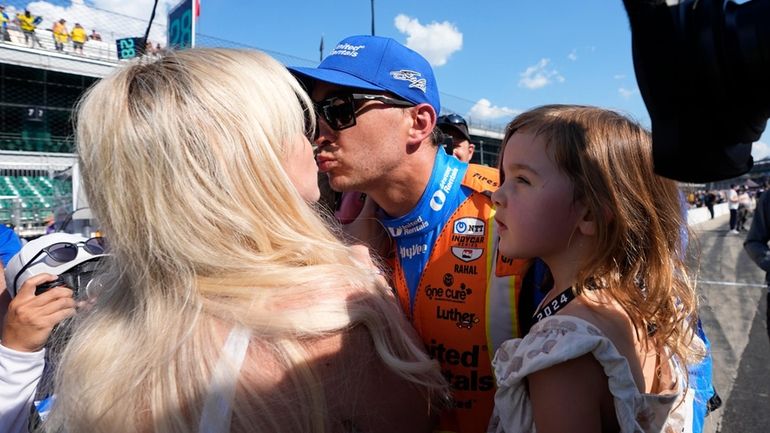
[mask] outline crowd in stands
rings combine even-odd
[[[52,26],[48,29],[41,28],[43,17],[35,15],[28,10],[13,15],[5,11],[5,6],[0,5],[0,22],[2,26],[0,32],[0,43],[14,43],[10,30],[21,32],[24,39],[23,44],[31,48],[48,49],[39,36],[39,31],[44,30],[50,31],[53,43],[52,49],[58,52],[82,55],[88,55],[84,51],[84,47],[93,42],[103,43],[102,35],[95,29],[91,29],[90,35],[85,27],[78,22],[74,23],[73,27],[69,29],[67,19],[61,18],[53,22]],[[154,54],[161,50],[160,42],[155,44],[148,40],[147,45],[147,53]],[[100,48],[110,48],[112,47],[100,46]],[[20,39],[16,42],[20,44]]]

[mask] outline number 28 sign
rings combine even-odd
[[[125,38],[116,40],[117,50],[117,56],[119,60],[130,59],[139,56],[139,49],[143,44],[143,38],[132,37],[130,38]]]
[[[194,13],[194,0],[184,0],[168,13],[167,46],[171,49],[182,49],[194,47],[195,29],[195,20],[193,19]]]

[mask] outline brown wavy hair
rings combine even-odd
[[[571,179],[574,187],[574,200],[583,203],[597,222],[597,245],[579,272],[574,289],[577,295],[586,289],[601,288],[619,303],[631,319],[637,333],[646,343],[651,338],[669,348],[680,360],[691,361],[703,355],[701,349],[692,344],[693,327],[696,322],[697,298],[685,261],[685,250],[689,236],[679,191],[675,182],[655,174],[653,168],[651,135],[642,126],[619,113],[594,107],[570,105],[546,105],[518,115],[507,127],[503,147],[514,133],[522,130],[540,137],[545,143],[559,169]]]

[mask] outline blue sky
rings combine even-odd
[[[434,66],[444,109],[471,117],[474,122],[502,126],[514,115],[529,108],[548,103],[574,103],[596,105],[625,112],[649,128],[649,117],[636,84],[631,53],[631,34],[621,0],[481,0],[476,2],[455,0],[375,0],[376,34],[393,38],[423,54]],[[323,34],[327,54],[339,40],[354,34],[369,34],[371,30],[371,4],[369,0],[288,0],[266,1],[232,0],[201,0],[201,15],[198,21],[198,34],[221,39],[199,38],[204,45],[228,45],[230,41],[267,51],[286,64],[309,66],[318,61],[320,40]],[[59,16],[89,21],[103,32],[111,27],[116,36],[143,33],[142,23],[91,10],[97,8],[147,20],[153,0],[57,0],[26,2],[22,0],[0,0],[12,6],[27,5],[33,12],[52,19]],[[166,12],[179,0],[160,0],[153,39],[163,38]],[[770,155],[770,131],[765,133],[753,151],[756,160]]]
[[[625,112],[649,127],[650,121],[636,83],[631,52],[631,33],[621,0],[484,0],[475,2],[455,0],[437,1],[375,0],[375,30],[377,35],[391,37],[425,55],[433,64],[444,108],[492,124],[503,124],[520,111],[546,103],[574,103],[596,105]],[[273,2],[236,0],[202,0],[198,32],[314,61],[318,59],[320,37],[324,37],[326,54],[342,39],[352,34],[369,34],[371,30],[371,2],[366,0],[338,0],[316,1],[282,0]],[[766,131],[753,153],[757,159],[770,155],[770,133]],[[288,63],[293,59],[280,59]]]

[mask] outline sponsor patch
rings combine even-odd
[[[415,256],[426,253],[428,249],[428,244],[417,244],[407,247],[399,247],[399,253],[402,258],[406,258],[410,259]]]
[[[454,221],[453,230],[454,234],[463,235],[471,235],[480,236],[484,235],[485,231],[485,222],[481,219],[470,217],[464,217],[466,218],[461,218]]]
[[[475,260],[479,258],[483,253],[483,248],[472,248],[456,247],[452,247],[451,250],[453,255],[459,259],[466,262],[470,262]]]
[[[410,82],[408,88],[417,88],[426,93],[427,82],[425,78],[422,78],[421,73],[415,71],[407,70],[400,70],[396,71],[391,71],[390,75],[393,79]]]
[[[454,322],[459,329],[471,329],[481,321],[475,314],[476,313],[464,312],[455,307],[446,310],[439,305],[436,306],[436,318],[442,320],[446,320]]]
[[[443,190],[436,190],[431,198],[430,202],[430,206],[432,210],[436,211],[440,211],[443,207],[446,201],[446,196]]]

